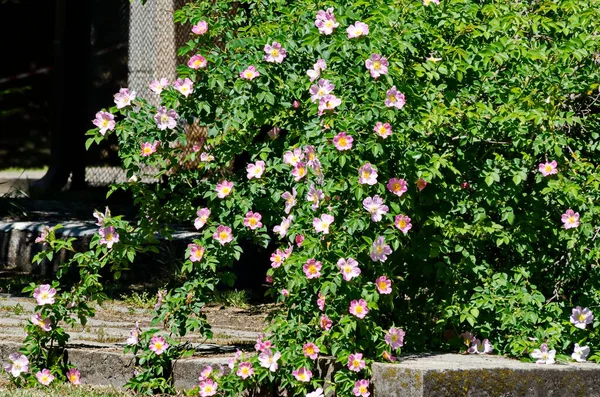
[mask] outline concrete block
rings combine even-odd
[[[600,396],[600,366],[592,363],[574,363],[566,365],[541,365],[495,356],[482,356],[447,354],[416,356],[404,358],[397,364],[376,363],[372,365],[374,397],[535,397],[567,397]]]

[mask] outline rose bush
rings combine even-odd
[[[581,359],[600,345],[596,322],[582,310],[599,305],[599,195],[600,1],[568,0],[549,2],[406,1],[342,2],[265,0],[261,1],[198,1],[185,4],[175,15],[175,20],[190,27],[190,39],[178,52],[189,59],[171,86],[163,76],[149,84],[162,103],[158,109],[125,88],[114,97],[116,106],[99,113],[87,145],[101,141],[106,134],[117,134],[121,159],[131,181],[114,187],[131,190],[140,211],[135,230],[145,237],[175,222],[187,222],[202,233],[191,243],[182,267],[183,283],[166,294],[154,320],[175,337],[194,331],[211,336],[202,312],[206,294],[220,282],[231,283],[230,266],[241,256],[243,240],[274,249],[266,281],[282,308],[252,354],[235,355],[228,376],[211,369],[200,375],[200,395],[233,395],[268,384],[301,395],[320,395],[319,388],[332,389],[339,395],[369,396],[369,364],[375,360],[395,361],[400,352],[459,348],[462,334],[471,353],[497,352],[518,357],[529,353],[545,363],[554,361],[555,349]],[[155,380],[169,364],[156,359],[157,328],[135,343],[151,376],[138,376],[131,385],[137,390],[157,390]],[[316,361],[319,356],[332,357],[340,365],[332,384],[323,384]],[[186,155],[186,130],[191,125],[207,127],[208,138]],[[140,182],[150,173],[162,183],[150,184]],[[123,250],[119,242],[111,250]]]

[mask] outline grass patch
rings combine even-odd
[[[16,388],[11,385],[4,385],[0,384],[0,395],[4,397],[131,397],[135,395],[130,392],[117,389],[112,387],[92,386],[83,385],[75,386],[68,384],[60,384],[52,385],[48,387],[31,389],[23,388]]]
[[[143,309],[153,309],[155,304],[157,303],[157,297],[155,294],[151,295],[146,291],[139,293],[136,291],[131,292],[133,293],[127,294],[122,294],[121,298],[124,304],[130,307],[138,308]]]
[[[213,298],[212,303],[228,307],[232,307],[244,309],[248,308],[250,306],[249,303],[250,297],[248,291],[244,290],[229,290],[216,293]]]

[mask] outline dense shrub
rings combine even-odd
[[[599,134],[598,101],[600,97],[600,1],[556,1],[406,1],[340,2],[263,0],[186,3],[174,19],[195,29],[178,53],[191,59],[178,69],[178,81],[160,91],[162,108],[157,109],[141,99],[123,103],[124,90],[109,113],[121,115],[115,127],[92,131],[89,145],[110,131],[118,136],[122,161],[132,181],[120,187],[132,190],[141,209],[138,228],[151,231],[171,222],[192,222],[204,234],[195,241],[182,268],[187,281],[167,294],[155,320],[180,336],[191,331],[210,332],[202,318],[203,292],[232,277],[223,271],[241,256],[240,240],[250,238],[262,246],[279,240],[268,275],[272,294],[284,307],[269,330],[270,340],[256,343],[261,356],[240,358],[232,364],[233,374],[217,381],[228,396],[269,381],[300,395],[322,384],[308,375],[318,354],[332,356],[343,365],[334,384],[338,395],[364,395],[371,360],[393,359],[401,345],[407,351],[458,349],[463,330],[490,340],[498,353],[522,357],[544,342],[561,352],[571,352],[574,342],[597,349],[600,344],[595,322],[583,329],[568,319],[574,306],[597,308],[599,301]],[[184,157],[186,125],[207,126],[208,140]],[[158,185],[140,183],[149,165],[164,182]],[[208,374],[201,387],[211,387],[214,375]],[[273,370],[277,351],[279,371]],[[187,166],[200,158],[200,167]]]

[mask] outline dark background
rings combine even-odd
[[[66,15],[67,21],[57,21],[58,0],[0,0],[0,170],[11,167],[26,168],[38,168],[50,165],[51,135],[57,124],[55,120],[56,96],[53,87],[61,86],[65,95],[66,119],[63,128],[74,128],[82,135],[93,126],[91,121],[98,110],[112,105],[112,95],[127,84],[127,48],[129,9],[128,0],[63,0],[66,9],[74,9],[83,1],[89,15],[88,32],[90,47],[80,52],[72,46],[63,53],[67,71],[81,67],[87,70],[74,74],[80,78],[68,78],[64,81],[56,81],[61,78],[56,72],[57,51],[64,42],[59,42],[59,29],[66,28],[64,37],[67,41],[81,35],[81,22],[74,32],[73,18],[82,13],[80,9]],[[95,146],[85,154],[86,165],[115,165],[114,143],[110,141],[101,146]],[[84,110],[85,122],[69,123],[68,110],[71,106],[75,109]],[[68,147],[68,151],[84,149],[79,147],[69,147],[73,143],[65,138],[61,144]],[[21,73],[30,75],[17,78]]]

